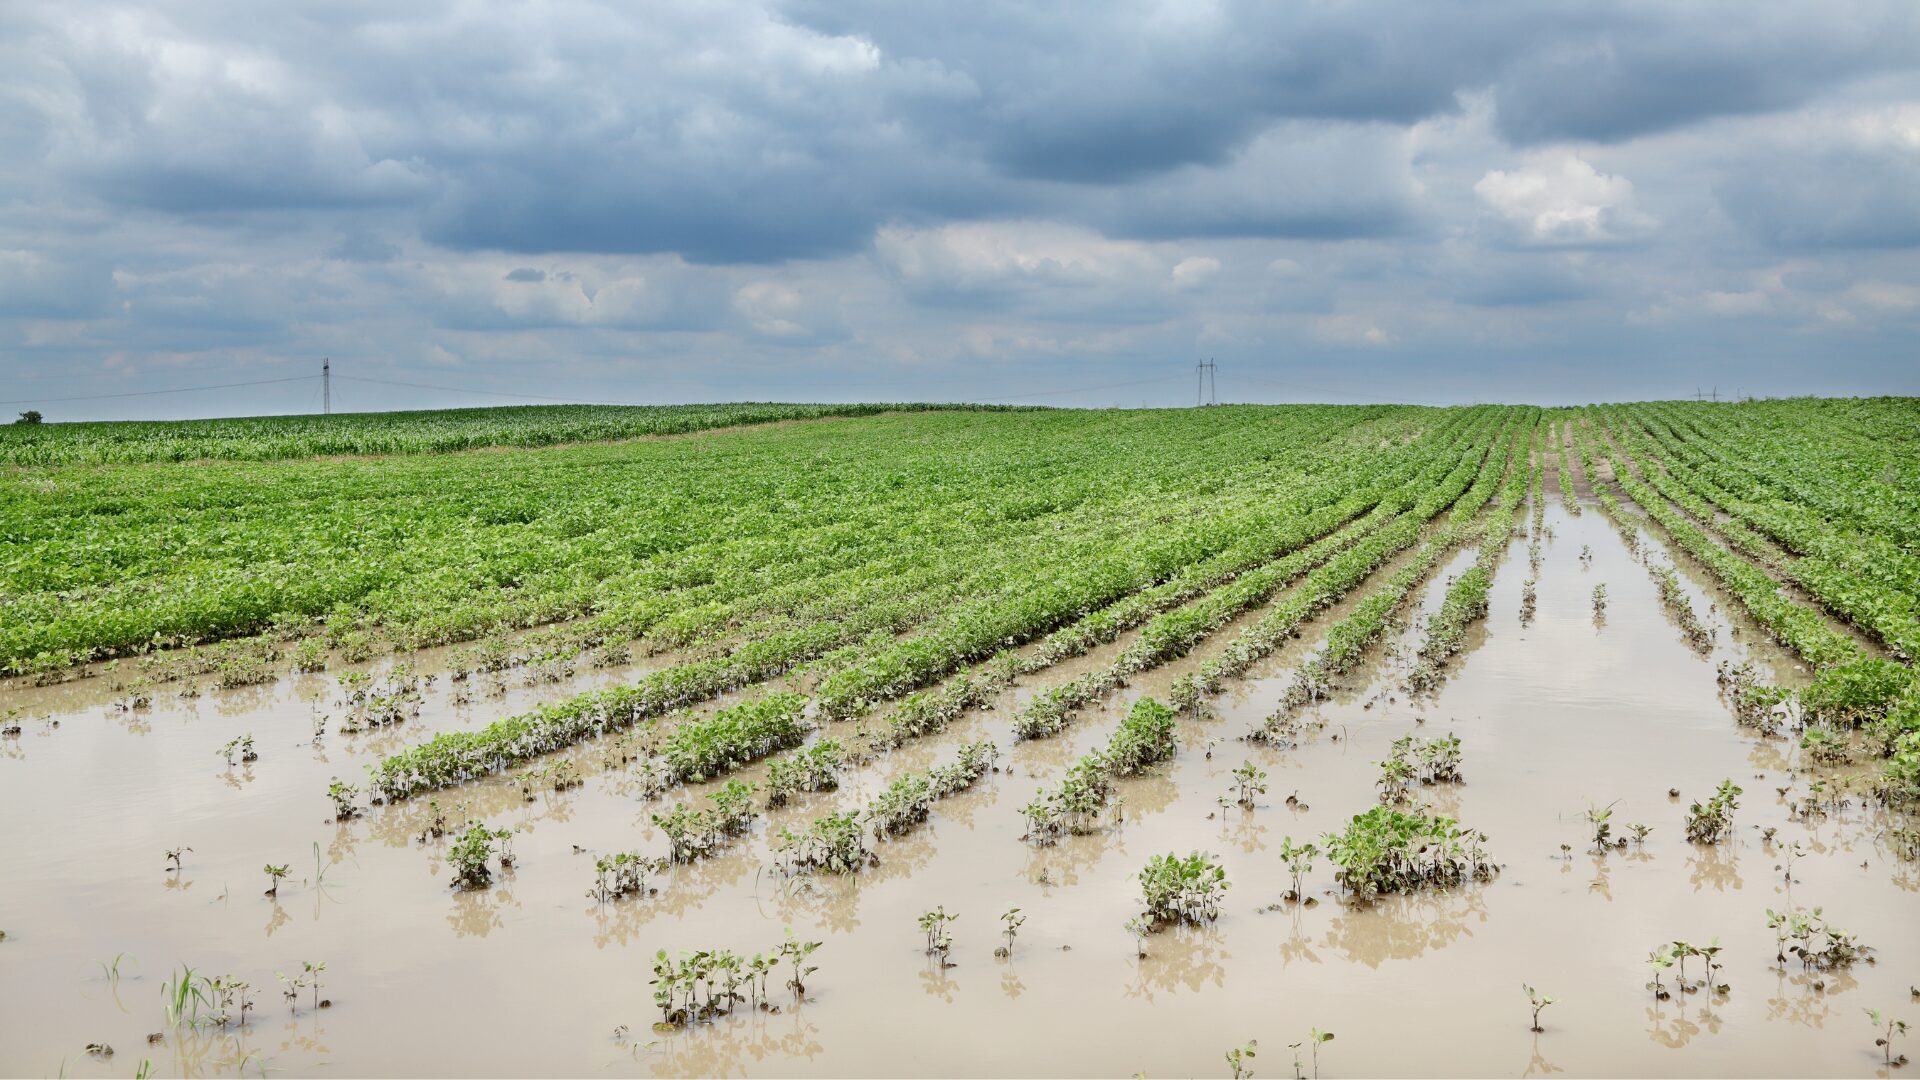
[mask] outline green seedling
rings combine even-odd
[[[1010,957],[1019,928],[1024,924],[1026,918],[1018,907],[1010,907],[1000,918],[1004,927],[1003,932],[1008,942],[1000,951],[1001,955]]]
[[[1225,1058],[1230,1067],[1235,1080],[1249,1079],[1255,1076],[1249,1063],[1256,1057],[1257,1040],[1251,1040],[1243,1046],[1225,1051]]]
[[[1313,1077],[1318,1078],[1318,1067],[1317,1054],[1319,1046],[1334,1039],[1334,1034],[1329,1031],[1323,1031],[1317,1027],[1310,1029],[1309,1035],[1299,1042],[1289,1044],[1289,1048],[1294,1051],[1294,1068],[1295,1080],[1306,1080],[1307,1075],[1302,1066],[1302,1049],[1306,1047],[1311,1056]]]
[[[341,781],[336,777],[331,780],[327,790],[327,795],[334,805],[335,821],[345,821],[355,816],[358,811],[354,801],[358,793],[356,788]]]
[[[1738,806],[1737,797],[1744,792],[1729,779],[1722,781],[1713,795],[1703,802],[1696,799],[1688,812],[1685,826],[1687,838],[1695,843],[1716,844],[1729,835],[1732,828],[1733,812]]]
[[[1875,1047],[1883,1049],[1883,1060],[1888,1067],[1897,1067],[1906,1064],[1907,1058],[1905,1054],[1894,1056],[1893,1041],[1896,1037],[1904,1037],[1908,1030],[1908,1023],[1904,1020],[1896,1019],[1884,1014],[1878,1009],[1869,1008],[1864,1010],[1878,1034],[1875,1041]]]
[[[290,868],[290,864],[265,864],[264,871],[270,880],[269,888],[265,891],[265,895],[271,897],[276,896],[281,880],[287,876]]]
[[[1610,819],[1617,801],[1603,808],[1592,806],[1586,811],[1586,818],[1592,831],[1593,853],[1604,854],[1613,844]]]
[[[941,968],[954,966],[948,960],[953,941],[946,928],[960,916],[945,914],[943,905],[920,916],[917,924],[926,936],[926,954],[937,956]]]
[[[1153,931],[1153,927],[1143,918],[1137,916],[1130,919],[1124,924],[1123,928],[1136,942],[1136,958],[1142,958],[1146,957],[1145,942],[1147,935]]]
[[[250,763],[258,759],[258,754],[254,748],[254,739],[250,733],[230,740],[221,747],[219,751],[229,767],[235,764],[236,756],[241,763]]]
[[[1258,795],[1266,794],[1268,774],[1249,759],[1233,770],[1235,797],[1233,801],[1245,809],[1254,809]]]
[[[1302,902],[1306,900],[1303,889],[1303,879],[1312,869],[1314,860],[1319,854],[1319,848],[1311,842],[1296,846],[1291,837],[1283,837],[1278,854],[1291,876],[1292,886],[1285,899],[1291,902]]]
[[[1209,856],[1196,851],[1183,858],[1172,853],[1152,857],[1136,877],[1141,885],[1145,908],[1144,914],[1154,928],[1184,922],[1197,924],[1217,919],[1220,899],[1230,885],[1224,868]]]
[[[500,835],[479,822],[471,822],[467,830],[448,848],[448,857],[454,868],[456,886],[465,889],[483,888],[491,883],[492,873],[488,864],[493,854],[493,842]]]
[[[1530,1030],[1538,1034],[1544,1030],[1540,1022],[1540,1014],[1547,1007],[1554,1003],[1554,999],[1549,996],[1538,991],[1529,985],[1523,983],[1523,988],[1528,998],[1532,1016]]]
[[[1654,830],[1651,826],[1641,823],[1628,823],[1627,828],[1632,834],[1632,841],[1636,848],[1643,846],[1647,837]]]

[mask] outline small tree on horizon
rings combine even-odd
[[[20,413],[14,424],[19,425],[37,425],[43,423],[43,417],[41,412],[37,410],[28,410]]]

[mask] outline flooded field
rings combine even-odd
[[[1885,1075],[1866,1008],[1906,1013],[1920,972],[1920,870],[1889,852],[1879,810],[1850,803],[1803,814],[1814,772],[1793,742],[1742,730],[1721,698],[1716,665],[1749,660],[1785,684],[1807,676],[1680,559],[1685,588],[1716,637],[1707,654],[1689,648],[1662,605],[1656,583],[1606,518],[1547,508],[1537,570],[1517,537],[1490,592],[1491,611],[1432,695],[1407,695],[1408,653],[1459,557],[1426,584],[1413,619],[1315,707],[1291,744],[1246,743],[1350,601],[1323,613],[1219,698],[1213,716],[1181,715],[1177,758],[1149,776],[1120,780],[1123,823],[1036,847],[1019,810],[1078,755],[1102,746],[1134,698],[1167,694],[1229,635],[1138,677],[1053,739],[1015,742],[1011,717],[1029,695],[1112,658],[1129,639],[1022,680],[994,705],[853,771],[837,792],[799,795],[725,853],[661,876],[657,895],[601,902],[591,896],[597,854],[664,846],[651,818],[699,789],[652,798],[605,738],[569,751],[585,784],[528,797],[505,775],[438,793],[451,815],[514,829],[514,863],[484,889],[456,890],[424,796],[334,823],[324,789],[406,744],[517,711],[554,691],[517,685],[498,697],[431,685],[417,717],[382,732],[313,734],[338,692],[331,674],[118,711],[98,679],[4,693],[31,718],[0,749],[0,931],[0,1071],[12,1075],[188,1074],[677,1075],[1226,1075],[1225,1051],[1258,1038],[1260,1075],[1286,1075],[1311,1029],[1335,1034],[1317,1048],[1320,1075]],[[1489,881],[1358,905],[1342,897],[1323,858],[1303,880],[1309,904],[1288,903],[1282,839],[1313,840],[1374,805],[1378,762],[1407,734],[1461,738],[1464,782],[1422,788],[1420,799],[1484,833],[1500,872]],[[923,828],[875,846],[880,863],[857,876],[790,876],[775,868],[768,837],[836,807],[861,807],[901,772],[937,764],[980,737],[1002,748],[996,772],[936,805]],[[662,1031],[649,984],[656,950],[769,950],[788,933],[820,942],[803,1001],[773,983],[774,1006]],[[1134,938],[1122,927],[1140,908],[1135,875],[1150,855],[1199,849],[1218,856],[1231,882],[1217,923]],[[1779,962],[1767,911],[1815,906],[1873,950],[1871,961],[1827,973]],[[162,993],[182,967],[250,982],[253,1006],[244,1023],[169,1027]],[[1647,953],[1673,941],[1717,942],[1726,991],[1655,997]],[[1682,835],[1686,807],[1729,779],[1742,788],[1731,839],[1705,847]],[[937,905],[956,915],[949,967],[927,953],[918,918]],[[1612,805],[1614,836],[1647,824],[1645,841],[1595,854],[1587,811]],[[1249,759],[1268,775],[1251,811],[1232,804],[1233,770]],[[221,746],[250,733],[259,759],[227,765]],[[999,915],[1013,906],[1026,917],[1006,957]],[[275,980],[326,966],[290,1003]],[[1536,1035],[1523,983],[1551,996]],[[1522,621],[1523,581],[1538,579],[1533,617]],[[263,865],[288,867],[273,897]]]

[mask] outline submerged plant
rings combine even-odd
[[[999,917],[1004,927],[1003,932],[1007,940],[1007,944],[1001,951],[1003,955],[1010,957],[1019,928],[1024,924],[1026,918],[1018,907],[1011,907]]]
[[[1249,1064],[1256,1056],[1257,1040],[1249,1040],[1244,1046],[1231,1049],[1225,1052],[1225,1058],[1231,1069],[1234,1080],[1243,1080],[1243,1078],[1252,1078],[1254,1074]]]
[[[1258,796],[1267,792],[1267,773],[1258,767],[1254,760],[1248,759],[1232,771],[1235,788],[1235,796],[1233,802],[1245,809],[1253,809]]]
[[[1531,986],[1523,983],[1523,988],[1528,998],[1532,1016],[1530,1030],[1538,1034],[1544,1030],[1540,1022],[1540,1014],[1547,1007],[1554,1003],[1554,999],[1547,995],[1541,993]]]
[[[1893,1040],[1897,1037],[1904,1037],[1908,1030],[1908,1023],[1904,1020],[1896,1019],[1886,1015],[1877,1009],[1869,1008],[1864,1010],[1878,1033],[1875,1042],[1875,1047],[1883,1048],[1884,1062],[1890,1067],[1905,1065],[1907,1058],[1905,1054],[1900,1054],[1896,1059],[1893,1049]]]
[[[250,733],[232,739],[223,745],[218,752],[224,757],[227,765],[231,767],[235,762],[236,756],[241,763],[250,763],[258,759],[259,755],[254,748],[254,739]]]
[[[959,918],[958,914],[948,915],[942,905],[918,918],[918,926],[926,935],[926,953],[937,957],[942,968],[954,966],[948,960],[953,941],[946,928]]]
[[[1738,807],[1737,797],[1744,792],[1728,778],[1722,781],[1713,795],[1704,801],[1696,800],[1687,813],[1685,827],[1687,838],[1695,843],[1716,844],[1729,835],[1732,827],[1733,813]]]
[[[1308,1035],[1299,1042],[1289,1044],[1289,1048],[1294,1051],[1294,1070],[1296,1080],[1305,1080],[1306,1074],[1302,1067],[1302,1048],[1306,1047],[1311,1056],[1312,1076],[1318,1078],[1318,1065],[1317,1054],[1319,1046],[1334,1039],[1334,1034],[1329,1031],[1323,1031],[1316,1027],[1311,1029]]]
[[[1290,835],[1282,839],[1278,854],[1291,876],[1292,886],[1285,899],[1298,903],[1305,900],[1302,883],[1305,875],[1311,872],[1314,860],[1320,853],[1319,848],[1311,842],[1296,846]]]
[[[331,780],[327,789],[327,796],[334,803],[335,821],[344,821],[356,815],[357,809],[354,801],[358,793],[356,788],[341,781],[336,777]]]
[[[1609,803],[1605,808],[1590,806],[1586,812],[1586,818],[1592,831],[1593,851],[1603,855],[1612,845],[1610,818],[1616,803]]]
[[[454,868],[456,886],[465,889],[483,888],[491,883],[492,873],[488,864],[493,855],[493,844],[506,830],[495,831],[487,828],[482,822],[470,822],[466,831],[448,848],[448,857]]]
[[[1826,971],[1850,967],[1873,952],[1871,947],[1860,944],[1857,936],[1826,921],[1821,906],[1808,911],[1766,911],[1768,928],[1775,930],[1777,948],[1776,961],[1784,967],[1789,955],[1799,959],[1803,968]]]
[[[1484,833],[1460,826],[1454,819],[1421,811],[1406,812],[1378,805],[1363,814],[1355,815],[1342,833],[1329,833],[1321,840],[1328,857],[1339,869],[1336,875],[1345,889],[1361,901],[1370,901],[1383,894],[1406,892],[1491,879],[1500,869],[1481,848],[1487,838]]]
[[[164,854],[169,864],[167,868],[168,872],[179,872],[182,867],[182,856],[194,850],[190,847],[179,847],[167,849]]]
[[[1196,851],[1183,858],[1172,853],[1152,857],[1137,876],[1142,888],[1146,917],[1154,928],[1184,922],[1196,924],[1217,919],[1220,899],[1230,885],[1224,868],[1207,855]]]
[[[282,879],[289,873],[290,864],[265,864],[264,871],[269,878],[269,887],[264,893],[268,896],[277,896],[277,890]]]

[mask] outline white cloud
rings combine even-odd
[[[1604,244],[1643,234],[1658,224],[1636,207],[1634,185],[1624,176],[1603,173],[1571,151],[1559,150],[1531,156],[1522,167],[1512,170],[1489,170],[1473,187],[1482,203],[1516,229],[1527,243],[1554,245]]]
[[[1314,323],[1314,336],[1319,341],[1331,344],[1380,347],[1392,344],[1395,339],[1386,330],[1363,317],[1351,314],[1335,314],[1318,317]]]
[[[1203,256],[1193,256],[1181,260],[1172,269],[1170,276],[1175,288],[1183,290],[1202,288],[1217,275],[1221,268],[1219,259]]]

